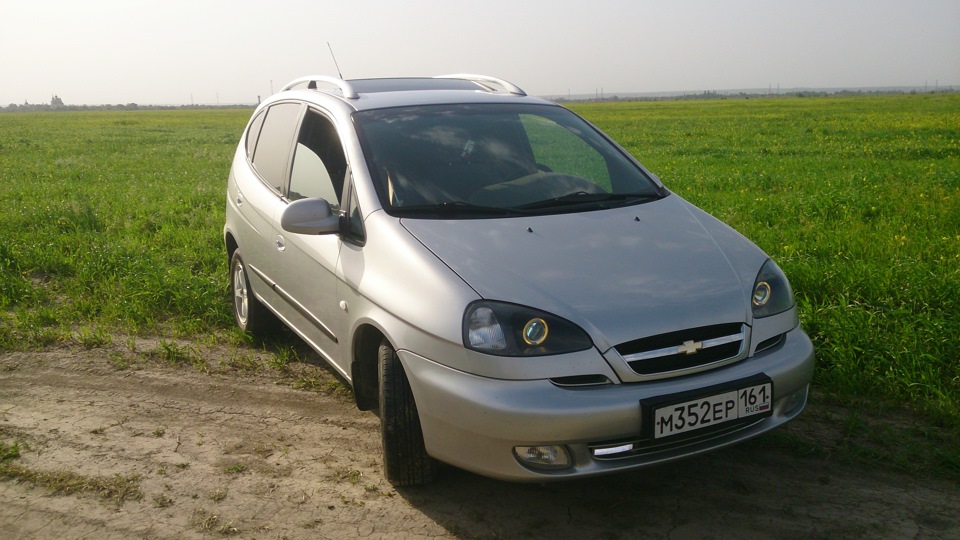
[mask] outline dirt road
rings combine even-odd
[[[15,444],[20,456],[7,460],[0,486],[0,538],[192,538],[236,535],[243,538],[771,538],[960,538],[960,489],[954,482],[852,468],[822,460],[783,456],[761,440],[703,457],[634,474],[548,485],[513,485],[446,468],[438,484],[415,489],[394,489],[380,475],[378,418],[357,410],[344,395],[292,388],[289,380],[324,380],[337,387],[325,369],[299,362],[284,371],[261,369],[229,347],[203,348],[208,373],[158,360],[136,360],[149,355],[140,350],[115,347],[87,350],[63,348],[40,353],[0,353],[0,440],[8,450]],[[801,419],[786,429],[809,429]]]

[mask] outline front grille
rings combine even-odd
[[[744,325],[740,323],[723,324],[682,330],[640,339],[618,345],[616,349],[634,372],[640,375],[649,375],[686,370],[736,357],[741,353],[745,339]]]

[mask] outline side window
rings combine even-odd
[[[267,184],[280,191],[284,183],[285,173],[289,160],[295,132],[302,105],[294,103],[282,103],[273,106],[268,109],[255,147],[252,160],[254,167]]]
[[[346,210],[343,214],[347,220],[344,238],[360,245],[365,244],[365,232],[361,212],[355,192],[351,183],[347,197],[346,206]]]
[[[246,137],[246,154],[248,159],[252,160],[257,141],[266,115],[266,110],[260,112],[250,124]]]
[[[333,123],[324,116],[313,110],[308,110],[304,118],[297,140],[287,197],[292,201],[303,198],[324,198],[336,210],[342,195],[347,166],[341,143]]]

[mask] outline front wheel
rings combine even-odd
[[[438,463],[428,455],[425,449],[418,412],[409,383],[397,354],[388,341],[384,338],[379,347],[378,354],[379,408],[383,449],[384,474],[389,482],[397,487],[420,485],[434,481],[438,473]]]

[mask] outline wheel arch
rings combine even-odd
[[[354,332],[351,350],[351,374],[356,404],[360,410],[376,410],[379,404],[378,373],[378,350],[382,339],[388,339],[380,329],[370,324],[363,324]]]
[[[224,239],[227,257],[228,261],[232,258],[233,254],[239,247],[237,242],[232,233],[228,231],[225,234]]]

